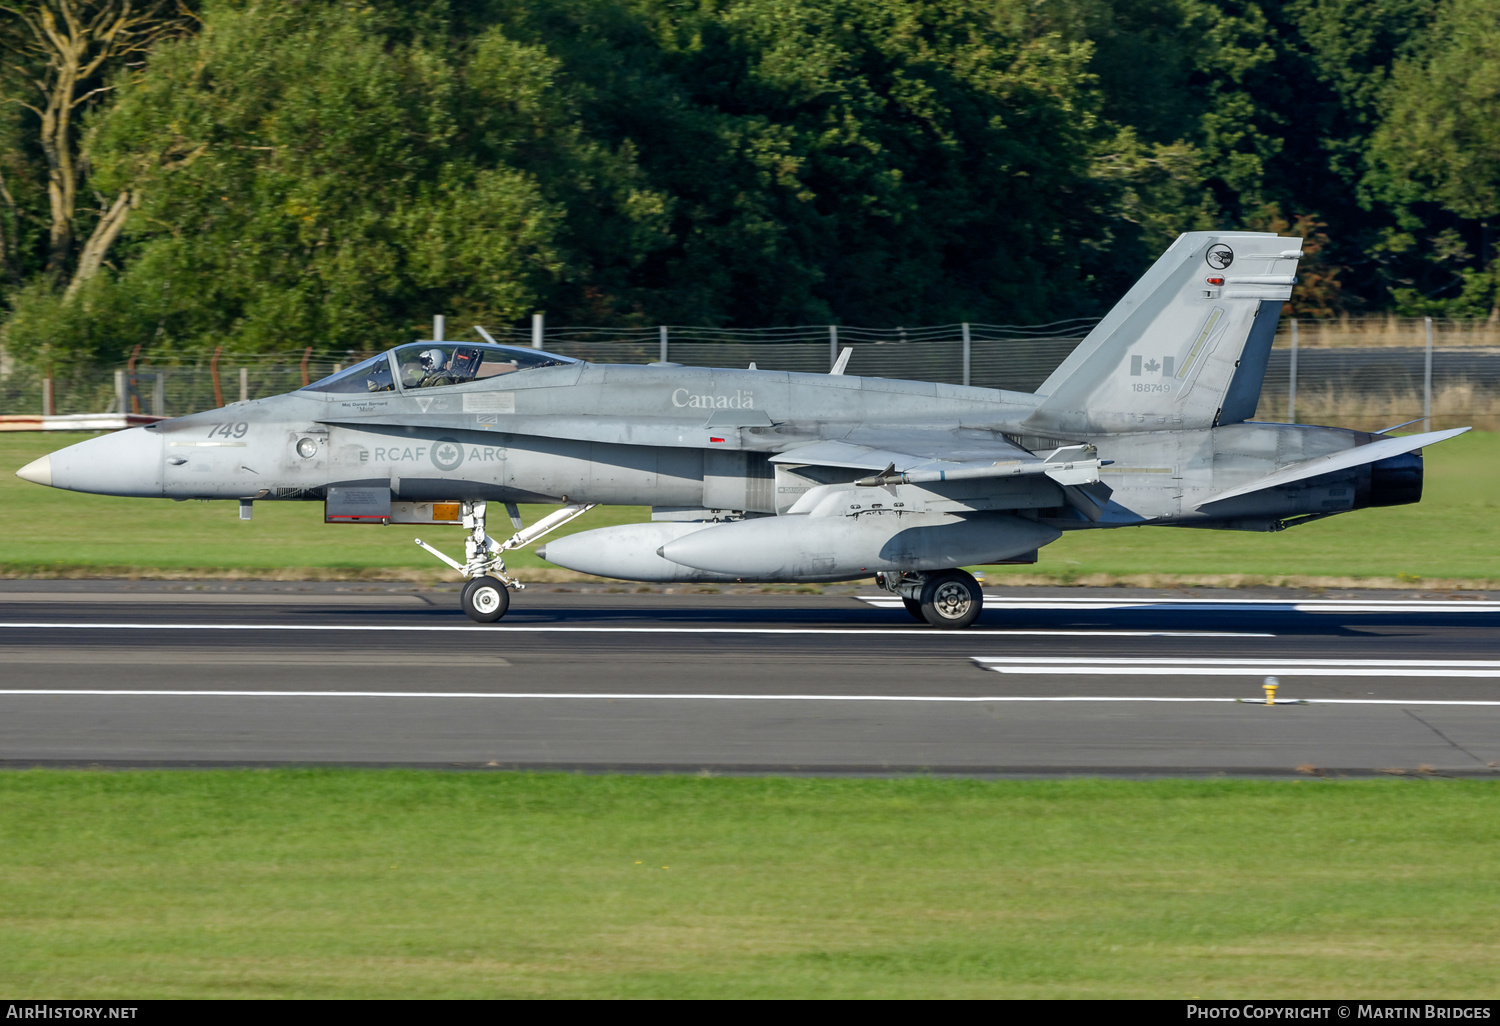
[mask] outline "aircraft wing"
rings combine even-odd
[[[1000,462],[1042,463],[1042,458],[1004,439],[984,432],[981,437],[963,437],[963,433],[950,430],[903,430],[854,431],[840,440],[824,440],[792,448],[770,458],[776,463],[841,467],[878,470],[891,466],[898,472],[959,468],[965,466],[992,466]]]
[[[1248,483],[1214,495],[1198,504],[1197,508],[1201,509],[1211,504],[1267,489],[1393,457],[1454,437],[1471,429],[1465,428],[1383,439],[1340,452],[1291,465]]]
[[[1036,482],[1035,488],[1061,486],[1063,501],[1092,522],[1139,523],[1143,518],[1109,500],[1113,489],[1099,480],[1100,461],[1091,445],[1068,446],[1040,456],[988,431],[926,431],[919,429],[876,429],[865,432],[852,432],[842,440],[825,440],[793,448],[771,457],[773,463],[842,467],[880,471],[840,488],[886,485],[913,485],[937,490],[978,480]],[[799,506],[820,500],[823,489],[814,489]]]

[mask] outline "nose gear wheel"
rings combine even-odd
[[[465,612],[471,619],[481,623],[492,623],[502,618],[508,609],[509,601],[509,590],[497,577],[483,576],[470,582],[465,588],[463,594],[463,604]]]
[[[419,538],[416,544],[470,580],[463,589],[461,603],[466,613],[477,622],[493,622],[504,616],[509,604],[509,590],[522,590],[524,585],[506,573],[502,553],[529,544],[593,508],[594,504],[572,503],[550,514],[528,528],[523,528],[515,505],[506,503],[512,522],[519,530],[502,544],[486,533],[487,503],[480,501],[462,502],[462,521],[469,534],[465,544],[466,563],[461,564]]]
[[[465,582],[461,592],[461,605],[467,610],[467,605],[469,593],[478,582],[478,577]]]

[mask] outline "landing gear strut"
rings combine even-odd
[[[469,579],[462,592],[461,603],[466,614],[476,622],[487,623],[498,621],[508,611],[510,590],[524,590],[524,584],[507,574],[502,553],[531,543],[593,508],[594,504],[569,504],[538,521],[529,528],[523,528],[518,511],[513,504],[506,504],[512,523],[518,530],[502,544],[486,534],[487,502],[462,502],[463,526],[470,532],[465,544],[466,562],[461,564],[420,539],[415,539],[418,545]]]
[[[961,629],[972,625],[981,613],[984,593],[973,576],[960,569],[932,572],[878,573],[877,581],[881,587],[900,596],[907,611],[915,618],[941,629]]]

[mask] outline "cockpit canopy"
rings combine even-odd
[[[403,345],[308,385],[307,390],[338,393],[364,393],[396,390],[398,380],[402,391],[455,384],[544,367],[580,362],[571,358],[535,349],[500,345],[441,342]]]

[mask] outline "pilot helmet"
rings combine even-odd
[[[420,352],[418,359],[425,370],[434,371],[444,369],[445,359],[443,352],[437,349],[430,349]]]

